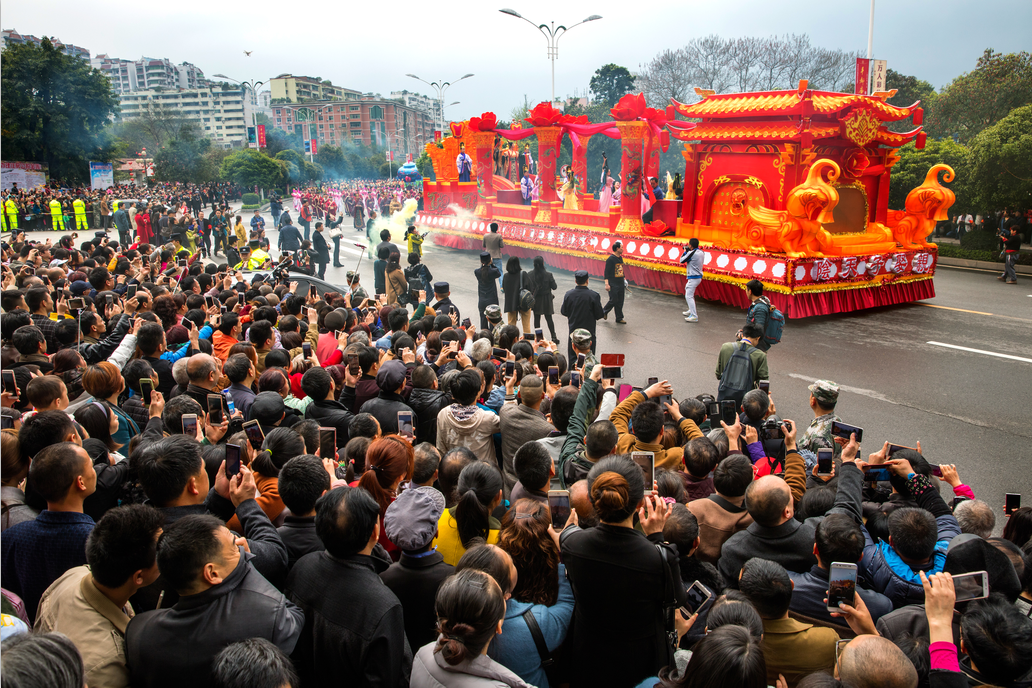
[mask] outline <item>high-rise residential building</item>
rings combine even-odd
[[[120,119],[124,121],[138,118],[150,114],[157,116],[178,115],[195,124],[202,134],[212,139],[215,144],[227,148],[239,146],[246,143],[246,128],[252,123],[252,111],[250,94],[245,95],[240,87],[226,88],[207,88],[168,91],[150,90],[139,90],[120,94]]]
[[[19,34],[16,30],[3,30],[0,34],[0,48],[5,48],[10,45],[29,44],[39,45],[42,39],[32,35]],[[88,61],[90,61],[90,52],[84,48],[70,44],[65,44],[58,39],[51,37],[50,39],[54,46],[66,54]]]
[[[436,98],[405,90],[391,92],[390,99],[401,100],[406,106],[427,111],[439,119],[441,118],[441,102]]]
[[[326,80],[317,77],[297,76],[289,74],[282,74],[270,80],[271,99],[273,103],[295,103],[328,100],[356,100],[361,96],[361,92],[336,86]]]
[[[320,144],[340,146],[350,145],[366,145],[394,151],[397,156],[411,153],[415,158],[420,155],[426,143],[433,140],[434,120],[431,112],[403,105],[395,100],[367,94],[359,100],[321,101],[302,104],[272,104],[273,126],[289,133],[296,133],[306,139],[316,139]]]
[[[105,73],[111,82],[113,91],[118,94],[142,90],[156,90],[196,89],[209,85],[202,71],[194,65],[187,62],[177,65],[164,58],[159,59],[144,57],[134,61],[110,57],[106,54],[99,54],[91,60],[91,65]]]

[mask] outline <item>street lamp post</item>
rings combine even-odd
[[[435,128],[443,131],[444,117],[444,95],[449,87],[455,83],[474,76],[471,72],[452,82],[437,81],[431,82],[427,81],[413,74],[410,73],[405,75],[420,81],[434,88],[437,93],[437,100],[440,105],[440,115],[441,117],[440,128],[437,124],[437,114],[435,111]],[[451,105],[458,104],[453,102]]]
[[[551,61],[552,82],[551,95],[552,102],[555,102],[555,61],[558,56],[558,40],[570,30],[581,24],[601,19],[601,15],[591,15],[582,21],[568,27],[561,25],[557,27],[553,21],[549,24],[538,24],[524,17],[514,10],[506,8],[499,10],[500,12],[526,21],[537,29],[545,36],[548,43],[548,56]]]
[[[245,81],[239,81],[222,74],[215,74],[214,77],[224,79],[239,84],[244,90],[244,97],[246,98],[246,91],[251,90],[254,96],[254,105],[252,108],[252,125],[255,129],[257,138],[257,123],[256,119],[257,109],[257,90],[266,82],[253,80]]]

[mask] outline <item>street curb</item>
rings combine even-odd
[[[960,267],[982,269],[997,272],[1002,272],[1003,268],[1003,264],[994,262],[954,258],[941,256],[937,259],[939,265],[950,267]],[[1015,269],[1017,274],[1027,275],[1032,276],[1032,266],[1019,265],[1015,265]]]

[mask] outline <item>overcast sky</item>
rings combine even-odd
[[[209,76],[219,73],[238,79],[264,80],[282,73],[323,77],[343,87],[386,94],[403,88],[430,94],[431,89],[404,75],[411,72],[429,81],[450,81],[471,72],[476,75],[450,88],[445,102],[461,101],[447,111],[448,119],[464,119],[491,109],[504,119],[526,96],[533,104],[550,96],[550,70],[545,39],[532,25],[496,11],[508,6],[537,23],[552,21],[569,26],[595,13],[604,18],[575,28],[560,41],[556,73],[556,96],[585,95],[593,71],[611,61],[634,71],[664,49],[681,47],[691,37],[712,34],[729,37],[808,33],[814,45],[835,49],[867,51],[869,0],[737,0],[622,2],[611,0],[574,0],[560,3],[541,0],[396,1],[388,2],[311,0],[301,3],[224,0],[118,1],[5,0],[0,11],[1,28],[38,36],[49,35],[90,50],[130,60],[145,56],[194,63]],[[889,68],[925,79],[938,89],[963,72],[970,71],[986,47],[1005,53],[1032,49],[1032,0],[878,0],[875,17],[874,57],[887,60]]]

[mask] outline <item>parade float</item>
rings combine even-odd
[[[493,113],[451,125],[451,135],[426,146],[437,180],[423,180],[424,206],[416,222],[440,246],[479,251],[491,221],[498,223],[508,254],[527,259],[541,254],[549,265],[566,270],[584,269],[600,277],[614,241],[623,241],[626,278],[635,285],[676,293],[683,292],[685,277],[679,258],[688,239],[698,237],[705,255],[705,277],[695,295],[741,307],[750,303],[743,285],[754,278],[763,282],[767,296],[789,317],[806,317],[909,302],[934,296],[933,278],[937,260],[936,247],[925,240],[956,199],[938,180],[953,181],[953,170],[944,164],[931,167],[923,184],[909,192],[902,211],[887,208],[891,169],[899,159],[897,148],[911,141],[923,148],[922,108],[888,105],[894,91],[860,95],[810,90],[804,80],[796,90],[727,94],[698,90],[701,100],[690,105],[673,101],[665,110],[648,108],[642,95],[626,95],[611,111],[613,122],[595,123],[565,115],[546,102],[531,110],[525,128],[499,129]],[[579,194],[579,210],[565,210],[557,194],[557,163],[562,136],[571,137],[575,177],[585,180],[587,143],[595,134],[621,139],[621,203],[601,213],[592,194]],[[519,187],[493,172],[492,153],[497,136],[514,141],[537,137],[539,192],[532,204],[524,206]],[[651,223],[643,223],[641,195],[650,193],[646,178],[659,176],[659,154],[669,146],[671,136],[684,142],[683,194],[680,199],[654,199]],[[474,161],[475,181],[459,182],[455,161],[462,142]],[[907,132],[889,131],[886,124],[912,117],[915,128]]]

